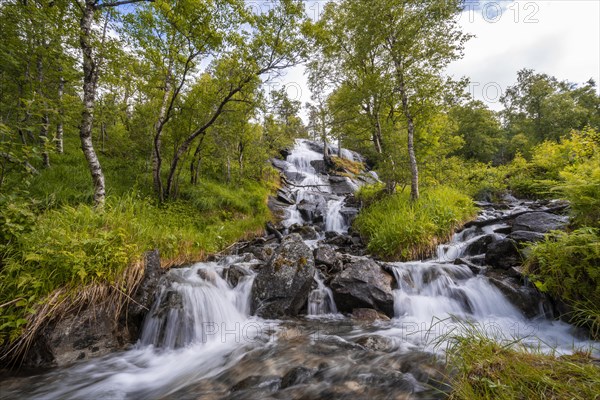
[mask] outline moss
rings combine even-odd
[[[348,159],[342,158],[335,156],[331,156],[331,160],[333,164],[335,170],[342,173],[349,173],[354,175],[358,175],[362,171],[365,169],[363,163],[353,161]]]

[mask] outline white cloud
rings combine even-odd
[[[465,12],[461,18],[460,22],[464,30],[477,36],[467,43],[464,58],[452,64],[448,71],[452,76],[468,76],[474,84],[471,88],[476,98],[485,101],[484,88],[497,87],[504,89],[516,81],[516,72],[522,68],[529,68],[555,76],[559,79],[580,83],[592,78],[600,84],[600,2],[580,0],[556,0],[554,1],[517,1],[505,7],[501,15],[495,18],[484,18],[483,11]],[[502,108],[498,102],[488,101],[489,106],[495,109]],[[495,91],[490,90],[490,101]]]

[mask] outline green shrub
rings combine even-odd
[[[429,255],[438,243],[449,238],[455,229],[475,215],[476,209],[469,197],[451,188],[440,186],[425,190],[420,199],[414,203],[409,200],[409,193],[405,192],[395,194],[373,202],[363,209],[355,221],[354,226],[366,240],[368,244],[368,250],[374,254],[387,259],[413,259]],[[376,196],[371,193],[369,188],[360,193],[364,196]]]
[[[539,289],[563,300],[574,307],[573,322],[585,325],[592,329],[593,334],[600,334],[600,229],[582,228],[569,233],[563,232],[556,232],[546,237],[545,241],[530,246],[530,254],[526,262],[525,272]]]
[[[585,161],[568,167],[559,174],[565,182],[557,188],[564,198],[570,202],[575,224],[582,226],[600,227],[600,151],[596,155]]]

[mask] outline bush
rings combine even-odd
[[[475,215],[476,209],[469,197],[451,188],[441,186],[425,190],[420,199],[414,203],[409,200],[409,193],[405,192],[398,193],[373,202],[363,209],[355,221],[354,226],[366,240],[368,244],[368,250],[374,254],[387,259],[400,259],[405,260],[428,256],[435,248],[438,243],[447,239],[451,236],[455,229]],[[374,198],[376,194],[371,194],[369,189],[364,189],[362,194]]]
[[[563,197],[570,202],[575,224],[582,226],[600,227],[600,151],[595,156],[584,162],[573,165],[560,172],[560,176],[565,182],[558,187]]]
[[[556,232],[546,237],[545,241],[530,246],[530,254],[526,262],[525,272],[539,289],[563,300],[574,307],[576,312],[572,316],[575,323],[586,325],[592,329],[592,333],[598,335],[600,331],[600,230],[591,228],[581,228],[570,233]]]

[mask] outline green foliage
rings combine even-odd
[[[408,193],[403,192],[395,194],[373,202],[361,211],[353,225],[367,241],[369,251],[383,258],[404,260],[427,256],[435,247],[438,243],[450,237],[455,229],[475,215],[476,210],[468,196],[448,187],[441,186],[424,190],[423,196],[416,202],[411,202]],[[374,199],[377,195],[370,189],[362,190],[362,195],[369,199]]]
[[[563,232],[556,232],[546,237],[545,241],[530,246],[530,254],[526,262],[526,273],[540,290],[562,299],[571,305],[575,305],[578,311],[574,316],[574,322],[589,325],[597,331],[600,324],[600,271],[600,230],[592,228],[582,228],[569,233]]]
[[[135,192],[118,197],[109,197],[104,211],[100,212],[87,205],[66,205],[33,215],[28,201],[11,197],[1,197],[0,225],[2,229],[0,260],[3,266],[0,272],[0,304],[10,303],[0,309],[0,342],[18,337],[29,315],[36,310],[52,292],[64,287],[73,297],[84,287],[95,284],[114,284],[127,268],[140,259],[143,251],[158,248],[164,265],[179,264],[201,259],[207,254],[218,251],[235,241],[261,231],[270,216],[266,203],[267,189],[255,183],[234,187],[223,186],[213,182],[202,182],[187,194],[185,199],[159,206],[154,201]]]
[[[600,228],[600,150],[596,155],[585,162],[570,166],[559,173],[564,182],[558,188],[565,199],[569,200],[574,218],[574,223],[580,226],[588,226]]]
[[[597,398],[600,391],[600,368],[595,364],[594,359],[589,353],[578,351],[571,355],[561,355],[545,354],[538,350],[533,349],[511,339],[498,340],[487,337],[481,329],[476,327],[468,327],[466,331],[451,335],[448,348],[446,350],[451,390],[449,398],[454,400],[489,399],[573,399],[584,400]]]

